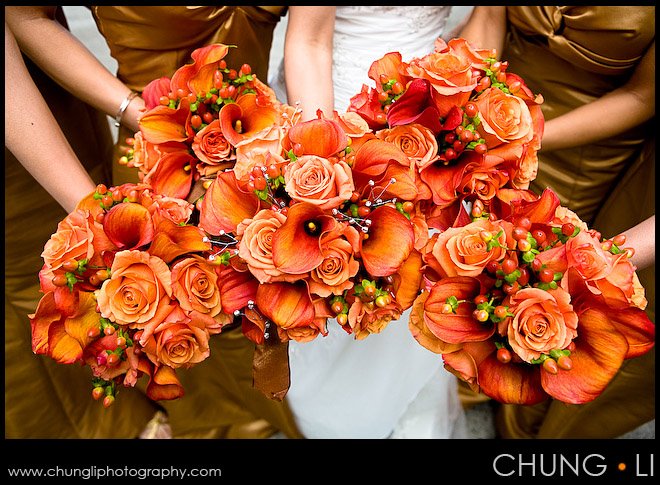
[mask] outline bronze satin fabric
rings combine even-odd
[[[287,7],[226,6],[218,7],[156,6],[93,6],[92,11],[99,30],[107,41],[111,54],[118,61],[118,77],[132,89],[140,92],[151,80],[164,76],[170,77],[180,67],[191,62],[190,54],[197,48],[216,42],[238,46],[230,49],[226,59],[229,66],[238,69],[244,63],[249,63],[260,80],[267,82],[267,71],[274,28]],[[301,438],[286,402],[270,400],[252,386],[252,371],[254,344],[244,337],[239,327],[211,338],[211,356],[193,368],[177,373],[187,394],[179,400],[159,402],[167,412],[174,437],[199,438],[265,438],[279,430],[291,438]],[[116,162],[113,166],[113,180],[115,184],[138,180],[136,169],[121,168]],[[115,161],[120,157],[124,140],[133,134],[122,125],[115,150]]]
[[[501,57],[510,62],[510,71],[522,76],[534,93],[541,93],[545,100],[542,108],[547,121],[598,98],[624,84],[655,37],[655,7],[634,6],[606,7],[509,6],[507,10],[507,41]],[[539,154],[539,174],[532,186],[537,191],[549,185],[559,194],[561,201],[606,237],[611,237],[655,214],[655,140],[651,122],[615,137],[591,145]],[[602,395],[586,405],[568,405],[553,401],[536,406],[500,406],[497,418],[497,432],[504,438],[614,438],[655,418],[655,350],[647,355],[628,361]],[[647,312],[654,321],[655,293],[655,265],[639,273],[649,301]]]
[[[56,364],[50,357],[32,354],[30,322],[27,315],[34,312],[41,296],[37,275],[44,262],[40,256],[45,244],[66,214],[59,204],[38,184],[11,153],[5,149],[5,438],[135,438],[157,410],[157,406],[137,389],[122,389],[114,406],[107,409],[91,398],[91,372],[88,367]],[[25,58],[29,71],[73,148],[95,182],[108,182],[110,155],[112,151],[112,139],[106,117],[69,94]]]

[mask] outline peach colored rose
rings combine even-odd
[[[332,119],[338,123],[344,131],[348,137],[358,139],[371,132],[369,125],[365,119],[355,112],[349,111],[341,114],[334,110]]]
[[[593,278],[587,281],[587,285],[593,293],[601,295],[609,306],[614,309],[624,309],[631,306],[635,306],[641,309],[645,309],[648,303],[645,297],[645,290],[639,280],[634,267],[624,253],[616,255],[603,251],[604,255],[608,261],[607,265],[609,271],[605,270],[598,273],[595,269],[593,273],[599,278]],[[583,262],[588,263],[588,259]],[[597,262],[593,264],[597,267]]]
[[[157,214],[177,224],[186,224],[189,220],[194,208],[194,205],[184,200],[176,198],[164,196],[159,194],[154,194],[153,201],[148,208],[151,215]]]
[[[537,177],[538,169],[538,148],[534,146],[534,142],[533,141],[525,146],[524,152],[520,159],[516,161],[516,165],[512,171],[511,180],[511,184],[515,189],[527,190],[532,180],[533,180]]]
[[[475,194],[482,200],[491,200],[496,194],[498,189],[504,186],[508,181],[508,177],[506,173],[502,171],[494,169],[477,169],[477,170],[466,172],[457,188],[458,193],[466,194]]]
[[[534,125],[531,113],[526,103],[519,97],[507,94],[497,88],[488,88],[475,100],[481,121],[478,127],[478,131],[485,140],[489,149],[494,148],[502,144],[508,144],[514,142],[529,142],[534,136]]]
[[[500,261],[506,257],[506,247],[513,247],[512,230],[512,225],[505,221],[492,221],[481,219],[462,227],[451,227],[439,234],[433,236],[429,243],[432,250],[425,255],[425,261],[441,276],[479,276],[491,260]],[[489,243],[481,236],[484,231],[489,232],[500,245],[492,245],[489,250]]]
[[[356,299],[349,308],[348,317],[349,324],[353,331],[357,340],[362,340],[370,335],[382,332],[391,321],[400,318],[402,310],[399,304],[394,300],[388,305],[384,307],[379,307],[373,304],[365,304],[360,299]]]
[[[239,148],[237,151],[237,159],[234,168],[234,172],[237,180],[246,183],[250,180],[250,173],[254,167],[267,167],[272,164],[283,166],[288,162],[283,157],[276,153],[265,149],[254,149],[246,151]]]
[[[586,223],[581,220],[577,214],[566,207],[559,204],[555,210],[554,218],[551,222],[552,226],[560,227],[566,223],[572,223],[576,227],[580,228],[581,231],[587,232],[589,229]]]
[[[336,208],[349,199],[355,189],[350,168],[343,160],[333,164],[328,159],[312,155],[305,155],[284,167],[284,174],[286,190],[291,198],[298,201],[310,203],[322,209],[329,209]]]
[[[274,281],[294,281],[300,279],[300,275],[287,275],[283,273],[274,266],[272,252],[272,237],[274,232],[286,222],[286,216],[281,213],[266,209],[258,212],[254,218],[243,221],[237,228],[237,235],[240,239],[239,248],[239,255],[247,264],[250,271],[260,283],[268,283]]]
[[[503,303],[514,316],[506,319],[499,324],[500,334],[506,335],[513,351],[524,361],[529,362],[540,357],[543,352],[547,354],[554,349],[565,349],[577,335],[578,317],[571,304],[571,297],[569,293],[560,288],[547,291],[536,288],[524,288],[516,293],[508,296]]]
[[[94,251],[92,243],[94,236],[86,211],[76,210],[70,214],[58,224],[57,230],[50,238],[45,245],[41,255],[47,268],[51,271],[59,269],[66,260],[71,259],[81,260],[86,258],[90,260]]]
[[[161,323],[157,325],[149,335],[145,334],[141,336],[140,343],[144,346],[144,351],[152,362],[157,365],[163,364],[175,369],[180,367],[188,368],[204,360],[210,355],[209,344],[209,333],[202,321],[196,318],[195,311],[188,316],[178,304],[169,305],[169,312]]]
[[[565,245],[566,249],[567,266],[576,270],[586,281],[602,279],[608,276],[613,271],[613,265],[609,258],[611,254],[603,250],[600,242],[584,231],[580,231],[576,236],[568,239]]]
[[[472,91],[477,86],[472,77],[472,66],[468,59],[449,50],[445,52],[433,52],[421,58],[414,58],[405,68],[405,74],[417,78],[425,79],[431,83],[434,103],[439,112],[440,117],[446,117],[453,106],[462,106],[466,104]]]
[[[172,268],[172,292],[183,310],[190,311],[194,310],[213,317],[219,314],[222,310],[221,294],[218,285],[218,276],[213,265],[209,264],[203,257],[193,255],[177,262]]]
[[[218,120],[216,119],[206,126],[195,135],[192,145],[192,148],[201,163],[197,164],[197,170],[204,176],[209,176],[228,166],[227,162],[234,160],[236,157],[232,146],[226,139],[223,134]]]
[[[437,141],[432,131],[426,127],[416,123],[413,124],[396,126],[394,128],[381,130],[376,133],[376,136],[381,139],[392,143],[407,155],[409,159],[415,163],[418,171],[422,170],[431,164],[439,158]]]
[[[360,266],[358,262],[354,259],[355,249],[350,242],[337,233],[331,233],[330,235],[321,239],[323,259],[322,263],[310,272],[309,288],[311,293],[324,297],[330,296],[331,294],[340,295],[345,291],[353,287],[354,283],[349,279],[357,274]]]
[[[96,294],[101,315],[121,325],[128,325],[134,328],[142,328],[148,323],[158,322],[162,320],[164,310],[169,303],[172,295],[171,280],[171,273],[166,263],[159,258],[142,251],[132,250],[118,252],[115,256],[111,269],[111,278],[106,280]]]

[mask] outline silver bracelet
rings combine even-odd
[[[137,92],[131,91],[122,102],[115,117],[115,126],[120,127],[123,115],[125,111],[128,107],[130,103],[138,94]]]

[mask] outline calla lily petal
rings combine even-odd
[[[144,100],[146,109],[149,110],[160,105],[160,97],[168,95],[171,89],[170,86],[170,77],[162,77],[152,81],[146,85],[141,94],[141,96]]]
[[[411,306],[418,295],[423,275],[422,269],[423,263],[422,256],[419,251],[413,250],[400,268],[394,275],[395,298],[404,311]]]
[[[242,191],[237,182],[234,172],[228,171],[218,175],[205,194],[200,212],[200,221],[199,226],[208,233],[217,236],[223,232],[230,233],[235,232],[239,223],[246,219],[252,218],[258,211],[260,203],[255,193]]]
[[[500,402],[525,405],[537,404],[546,400],[548,396],[543,390],[538,368],[528,365],[504,364],[497,360],[494,351],[478,366],[478,380],[481,391],[486,395]]]
[[[574,341],[576,348],[570,355],[572,362],[572,370],[559,369],[556,376],[542,370],[541,375],[541,380],[544,390],[553,397],[567,403],[580,404],[591,401],[601,394],[618,371],[628,351],[628,347],[625,336],[614,329],[605,313],[592,307],[579,315],[578,336]]]
[[[189,104],[185,98],[178,108],[171,108],[167,106],[159,105],[153,108],[142,115],[139,120],[139,128],[145,140],[154,144],[160,144],[168,142],[185,142],[191,135],[188,129],[190,113],[188,108]]]
[[[174,369],[167,366],[160,366],[155,372],[148,383],[146,393],[149,398],[153,400],[171,400],[180,398],[185,394],[184,389],[179,380]]]
[[[235,311],[245,307],[249,301],[255,301],[257,289],[259,285],[257,280],[252,275],[249,271],[237,271],[230,266],[219,270],[218,286],[221,294],[223,312],[231,314]]]
[[[189,82],[204,66],[217,63],[225,57],[229,48],[226,44],[215,43],[196,49],[191,53],[192,63],[181,67],[173,74],[171,84],[172,86],[171,91],[176,92],[180,88],[187,92],[190,90]]]
[[[276,282],[277,283],[263,284],[259,285],[256,297],[256,304],[264,315],[278,326],[285,329],[311,325],[315,317],[314,305],[308,291],[307,285],[303,282],[292,283]]]
[[[410,166],[410,160],[401,149],[392,143],[377,139],[372,139],[364,143],[355,154],[355,159],[352,167],[353,173],[357,173],[373,177],[382,177],[389,165],[394,162],[406,167]]]
[[[408,258],[414,247],[414,230],[409,220],[394,208],[387,206],[381,206],[370,213],[368,217],[371,222],[367,239],[361,241],[360,254],[365,268],[370,275],[379,277],[388,276],[396,272]]]
[[[186,152],[180,151],[165,153],[152,171],[145,177],[145,182],[149,183],[155,192],[167,196],[182,199],[186,198],[190,192],[192,186],[194,169],[196,164],[196,158]]]
[[[417,297],[412,306],[412,310],[409,319],[409,330],[418,343],[427,349],[438,354],[447,354],[461,349],[461,344],[450,344],[441,340],[431,332],[425,323],[424,314],[424,304],[428,298],[429,292],[424,292]]]
[[[425,322],[431,332],[440,339],[449,343],[457,343],[483,341],[492,336],[495,330],[494,326],[480,323],[473,318],[472,313],[474,309],[473,305],[466,303],[459,304],[454,313],[442,313],[443,308],[449,298],[453,296],[459,300],[471,301],[481,292],[480,282],[475,278],[459,276],[439,280],[432,288],[428,299],[425,304]]]
[[[272,240],[272,248],[273,262],[276,268],[285,273],[292,274],[305,274],[318,266],[324,259],[321,249],[320,240],[323,234],[333,229],[336,224],[335,219],[325,214],[323,210],[312,204],[304,202],[295,204],[289,208],[287,219],[284,224],[273,233]]]
[[[655,325],[649,318],[646,312],[638,308],[626,308],[628,309],[614,311],[608,313],[608,317],[618,332],[624,335],[628,344],[628,351],[625,356],[626,359],[637,357],[644,354],[653,348],[655,337]]]
[[[169,220],[163,219],[159,224],[156,230],[156,233],[148,251],[152,255],[158,257],[167,263],[169,263],[179,256],[186,253],[196,251],[208,251],[212,248],[210,242],[203,242],[206,235],[199,227],[190,225],[180,226]]]
[[[103,224],[104,230],[109,240],[121,250],[129,250],[136,249],[148,244],[153,240],[154,234],[154,229],[151,216],[147,208],[139,204],[125,202],[114,206],[107,212],[103,220]]]
[[[427,127],[437,135],[442,129],[442,125],[440,121],[440,115],[433,102],[430,82],[424,79],[416,78],[410,82],[405,92],[391,107],[387,114],[387,121],[390,127],[395,126],[417,123]]]
[[[234,146],[243,140],[260,131],[273,125],[277,122],[279,114],[272,104],[264,105],[258,102],[258,96],[255,94],[244,94],[239,97],[236,102],[225,105],[220,111],[219,116],[219,121],[222,132],[226,140]],[[236,125],[239,120],[241,129],[237,131]]]
[[[294,125],[289,131],[288,135],[291,145],[300,144],[305,155],[316,155],[320,157],[327,158],[336,154],[346,148],[348,139],[346,134],[340,125],[336,121],[329,119],[315,119],[303,122]]]
[[[28,315],[31,323],[32,337],[32,349],[35,354],[44,354],[48,353],[48,332],[51,325],[59,322],[62,316],[55,304],[55,296],[53,292],[48,292],[42,297],[38,303],[35,313]]]

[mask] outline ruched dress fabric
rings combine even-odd
[[[33,354],[31,346],[31,329],[28,314],[35,312],[40,297],[38,273],[43,265],[41,254],[46,243],[57,228],[57,224],[67,215],[64,210],[5,147],[5,425],[5,438],[15,439],[106,438],[136,438],[159,407],[136,388],[121,390],[114,405],[107,409],[91,397],[91,371],[87,366],[58,364],[47,356]],[[106,116],[90,107],[60,87],[24,56],[29,72],[76,154],[96,183],[108,183],[113,142]],[[58,10],[58,20],[65,25],[61,10]]]
[[[501,58],[509,61],[509,70],[521,76],[534,93],[541,93],[545,99],[542,108],[546,120],[550,120],[588,103],[625,84],[655,37],[655,6],[508,6],[507,11],[507,37]],[[655,214],[655,135],[652,131],[654,120],[605,140],[574,148],[539,153],[539,172],[531,187],[538,192],[549,186],[557,192],[562,202],[606,237],[611,237]],[[497,419],[498,431],[503,438],[612,438],[623,434],[655,418],[655,349],[645,355],[625,362],[620,372],[597,400],[583,405],[569,405],[553,401],[536,406],[501,406]],[[655,283],[655,265],[638,273],[646,292],[648,314],[654,321]]]

